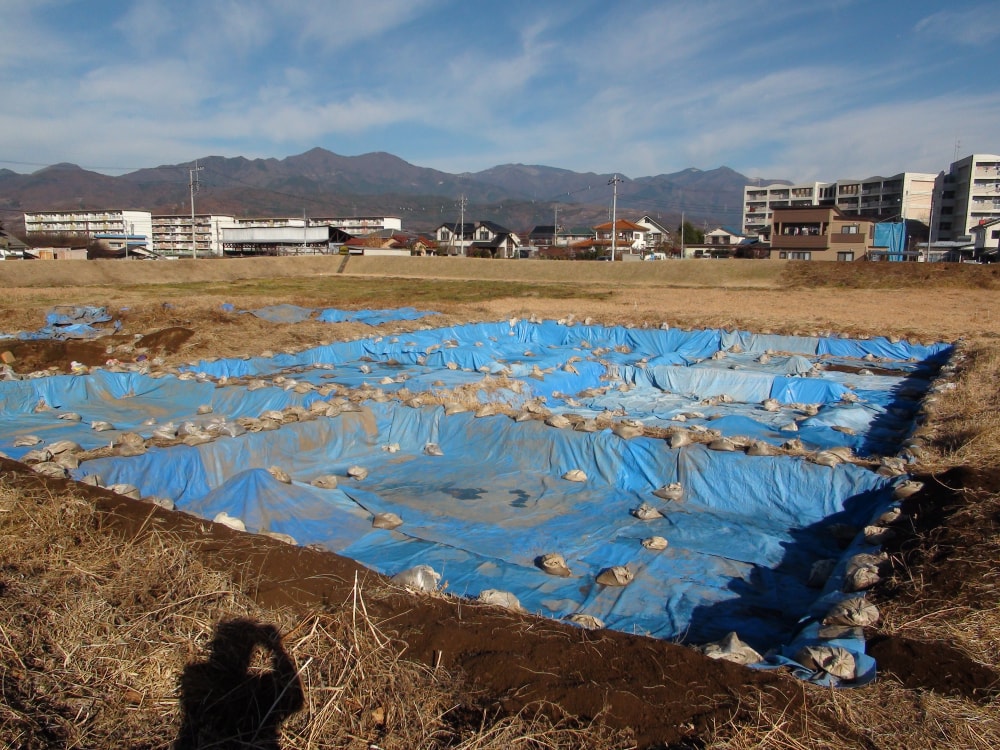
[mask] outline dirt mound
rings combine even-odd
[[[960,696],[981,703],[987,703],[1000,695],[1000,674],[997,670],[976,662],[957,649],[945,643],[927,643],[903,637],[877,636],[868,642],[867,651],[876,660],[880,672],[895,678],[908,688],[931,691],[944,695]]]
[[[113,335],[90,339],[74,339],[62,340],[48,339],[26,340],[12,340],[0,343],[0,352],[9,352],[14,357],[11,366],[16,373],[24,374],[49,369],[70,373],[73,361],[89,367],[104,366],[110,358],[124,359],[131,361],[144,355],[136,353],[147,351],[152,354],[175,354],[195,334],[193,330],[180,327],[170,327],[146,335],[137,340],[125,335]]]

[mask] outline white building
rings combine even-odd
[[[221,229],[222,252],[228,256],[251,256],[268,255],[272,256],[334,254],[339,253],[341,246],[351,237],[346,232],[330,225],[307,226],[300,218],[297,224],[255,226],[243,224],[233,227],[225,227]]]
[[[401,219],[397,217],[381,216],[362,216],[360,217],[321,217],[308,219],[309,226],[329,226],[337,228],[355,237],[367,235],[385,230],[402,231]]]
[[[748,185],[744,187],[743,232],[748,237],[770,232],[774,209],[807,206],[832,206],[847,214],[863,216],[883,220],[902,218],[930,225],[932,201],[936,176],[928,173],[905,172],[889,177],[876,176],[861,180],[843,179],[831,183],[817,182],[790,185],[776,184],[765,186]]]
[[[670,244],[672,235],[669,229],[657,219],[654,219],[648,215],[645,215],[640,218],[636,219],[634,223],[646,229],[645,241],[647,249],[654,250]]]
[[[932,222],[931,240],[955,241],[970,240],[973,227],[1000,217],[1000,154],[973,154],[951,164],[949,171],[938,176],[935,188],[934,214]]]
[[[196,214],[194,218],[194,233],[192,233],[192,217],[188,215],[160,215],[152,217],[153,249],[160,255],[172,257],[217,257],[222,255],[222,229],[237,227],[237,220],[232,216],[224,215]],[[193,243],[196,250],[192,254]]]
[[[24,212],[25,233],[28,238],[50,235],[77,236],[91,240],[98,234],[118,234],[130,237],[129,244],[136,237],[144,238],[144,245],[147,251],[153,251],[153,241],[152,218],[150,212],[122,209],[105,209],[101,210],[55,211]]]

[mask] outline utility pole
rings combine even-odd
[[[554,248],[557,244],[558,224],[558,208],[557,204],[554,208],[554,214],[553,235],[552,244]]]
[[[191,215],[192,251],[192,258],[197,259],[197,252],[195,218],[195,206],[194,195],[198,186],[196,174],[204,169],[198,165],[196,160],[195,167],[189,169],[190,198],[191,202]]]
[[[681,258],[683,259],[685,256],[685,214],[683,210],[682,212],[680,229],[681,245]]]
[[[617,185],[622,181],[616,173],[613,179],[607,183],[613,186],[613,195],[612,218],[611,231],[612,237],[611,258],[612,262],[616,260],[617,239],[616,222]]]
[[[463,257],[467,255],[467,249],[464,242],[464,217],[466,198],[463,193],[460,200],[460,222],[458,232],[459,230],[459,241],[460,253]]]

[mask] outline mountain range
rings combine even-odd
[[[491,220],[518,232],[528,232],[534,225],[590,226],[609,219],[615,203],[617,218],[634,218],[647,213],[668,226],[678,226],[682,215],[697,226],[739,226],[744,187],[752,180],[725,166],[707,171],[691,168],[679,172],[632,179],[624,175],[585,173],[538,165],[506,164],[478,172],[454,174],[413,165],[392,154],[381,152],[346,157],[318,147],[304,153],[282,159],[253,159],[210,156],[193,162],[142,169],[119,176],[109,176],[70,164],[56,164],[27,175],[0,169],[0,220],[14,233],[23,228],[23,211],[122,209],[146,210],[156,214],[190,214],[192,182],[196,185],[195,212],[234,215],[240,217],[305,215],[311,217],[383,215],[400,217],[406,230],[431,231],[442,223],[459,221],[464,212],[465,221]],[[785,180],[761,180],[761,184],[789,183]],[[616,198],[611,184],[618,177]]]

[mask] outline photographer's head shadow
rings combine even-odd
[[[279,750],[278,734],[281,722],[302,708],[304,700],[301,684],[293,662],[282,647],[280,635],[275,627],[244,619],[222,621],[217,625],[207,660],[187,665],[180,678],[182,724],[173,750],[193,750],[197,748],[239,748],[243,750]],[[258,647],[270,656],[270,668],[266,670],[250,670],[254,652]]]

